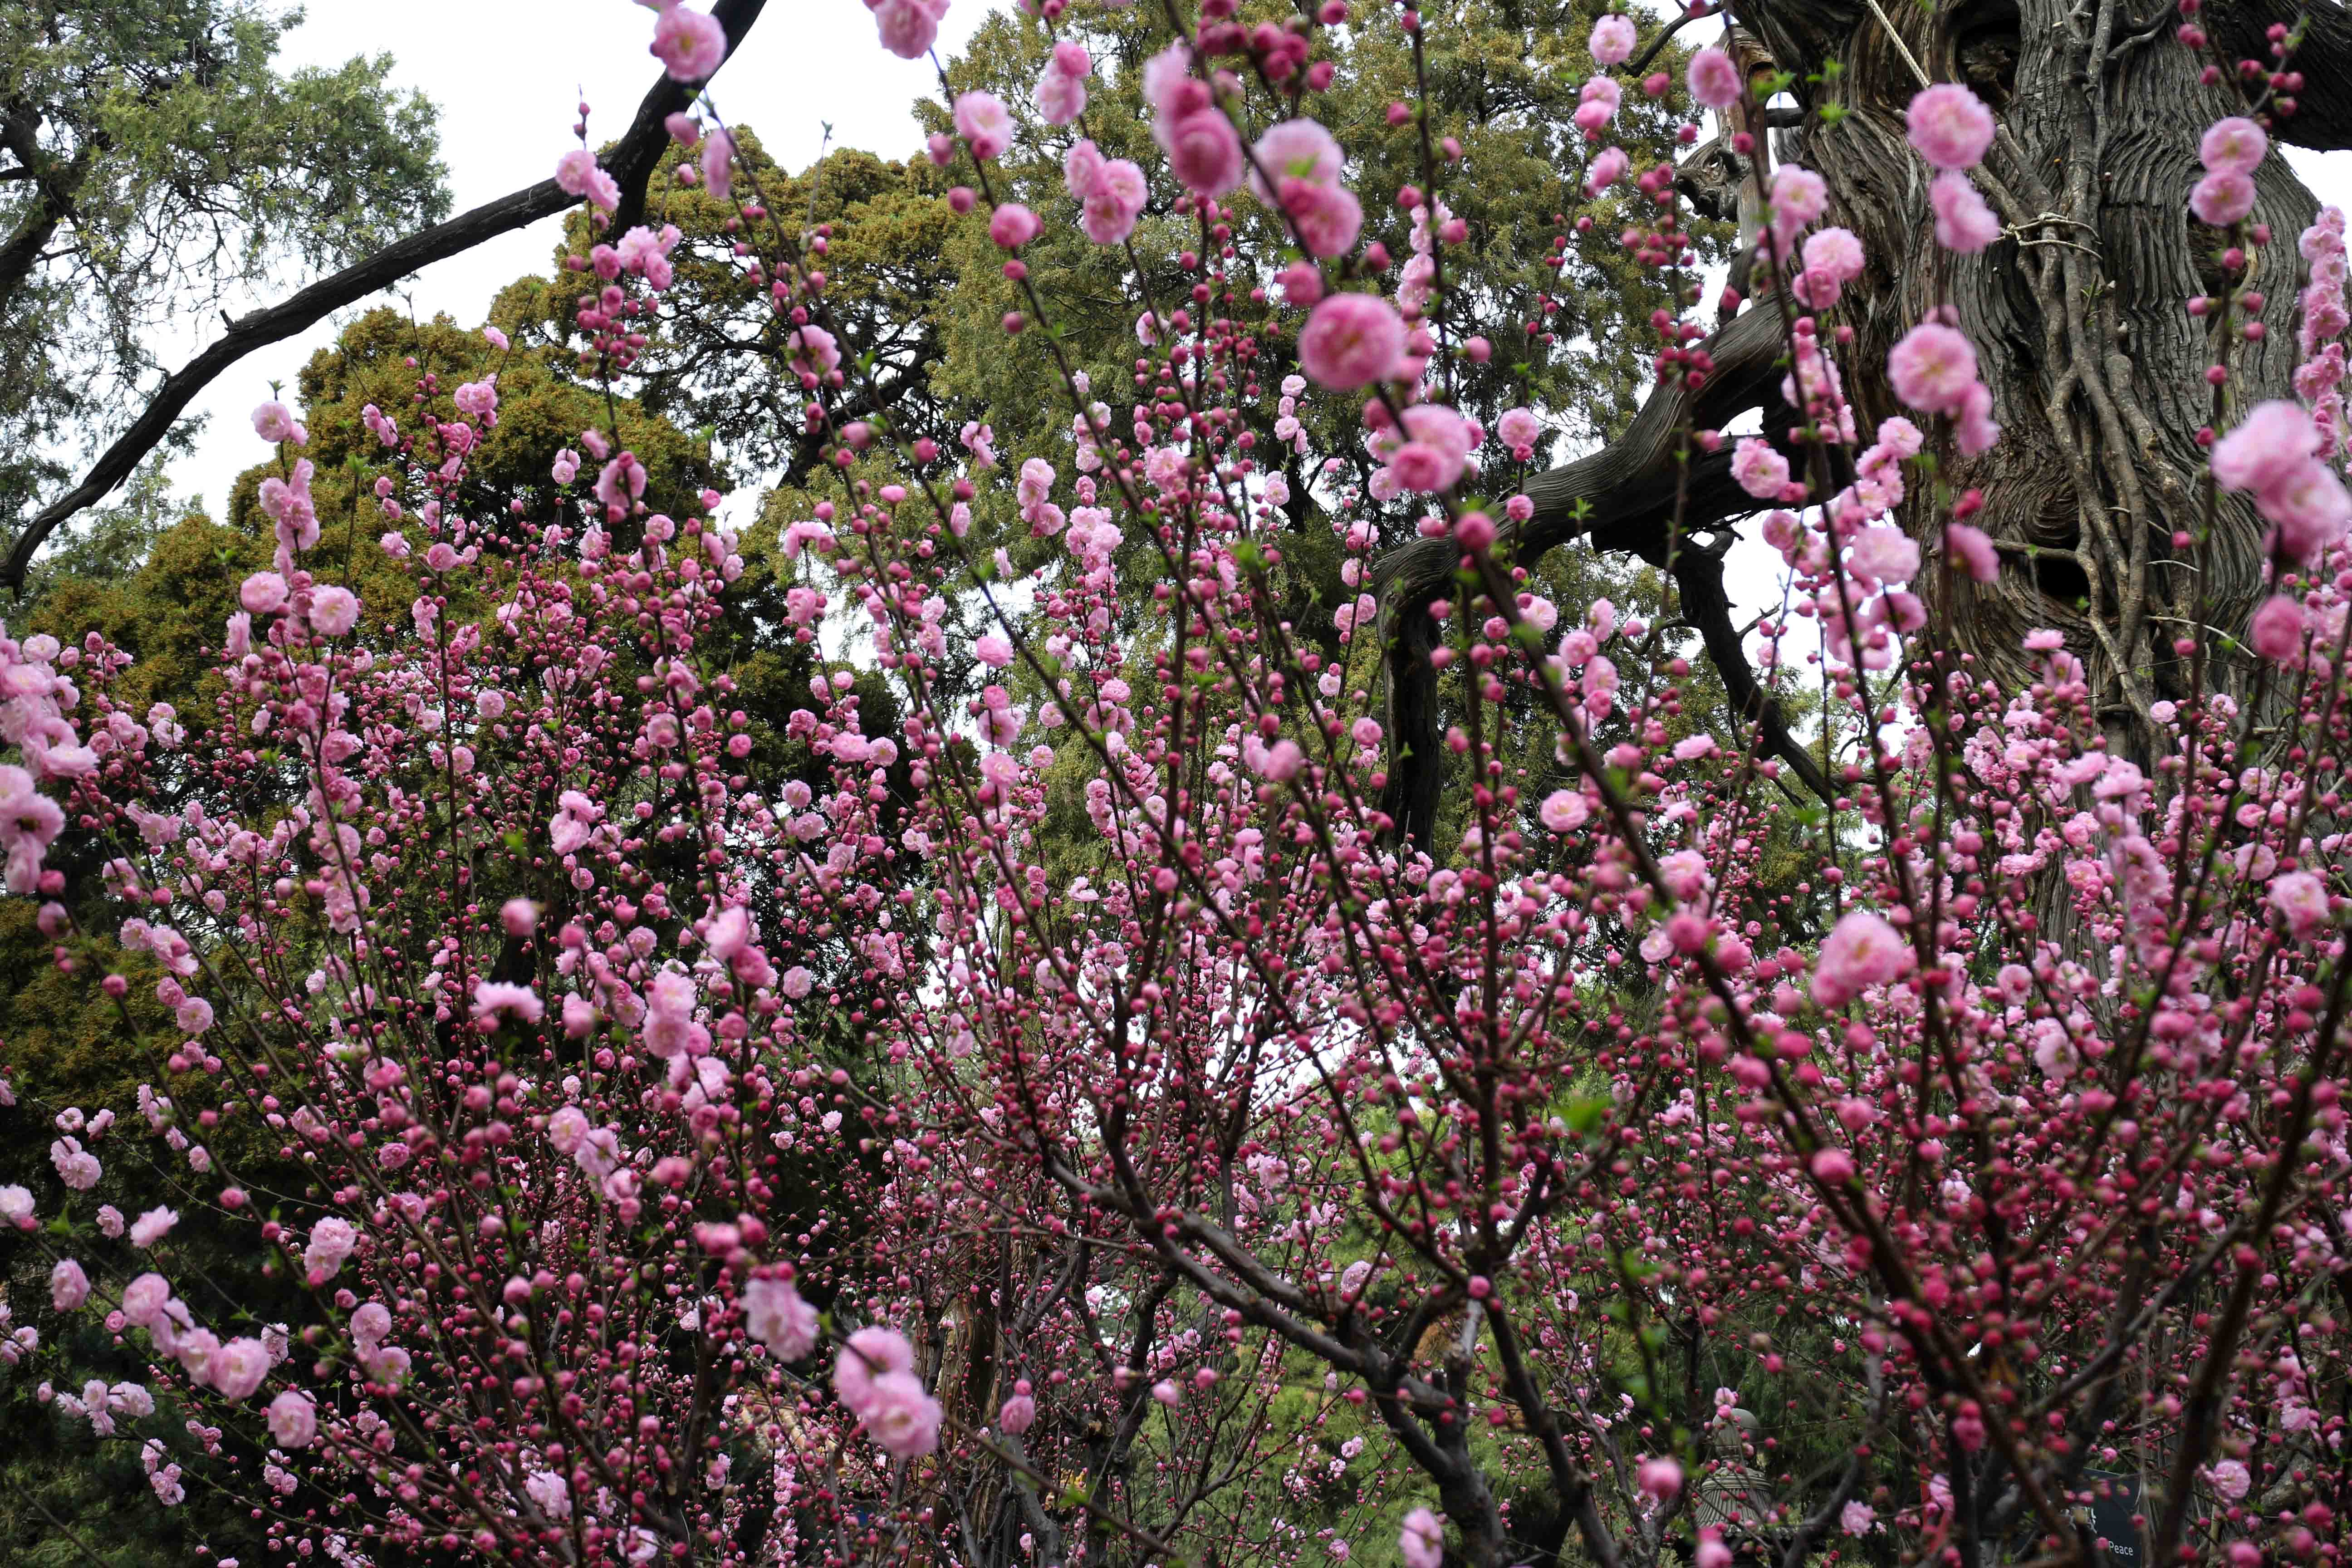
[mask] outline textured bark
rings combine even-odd
[[[1679,383],[1656,388],[1618,440],[1568,466],[1532,477],[1525,489],[1536,510],[1524,526],[1503,528],[1523,564],[1571,539],[1589,535],[1594,548],[1629,552],[1672,573],[1686,589],[1685,613],[1700,631],[1741,719],[1761,725],[1763,750],[1781,756],[1817,794],[1828,794],[1815,763],[1790,734],[1775,705],[1766,700],[1744,656],[1723,590],[1720,556],[1691,543],[1686,535],[1751,509],[1753,503],[1731,479],[1728,449],[1684,462],[1681,433],[1686,426],[1716,427],[1748,409],[1767,406],[1766,427],[1786,429],[1790,412],[1779,395],[1781,331],[1776,315],[1751,309],[1706,340],[1715,369],[1695,391]],[[1382,558],[1375,578],[1385,605],[1383,634],[1388,639],[1387,726],[1395,748],[1382,809],[1412,842],[1426,844],[1442,778],[1436,670],[1428,658],[1439,634],[1426,606],[1450,594],[1458,552],[1448,540],[1411,541]]]
[[[497,236],[563,210],[579,200],[562,192],[551,178],[514,192],[408,237],[262,310],[239,318],[223,336],[166,378],[132,425],[104,451],[79,484],[30,518],[0,562],[0,587],[20,593],[34,555],[58,526],[109,495],[165,437],[200,391],[253,351],[295,335],[338,310],[366,297],[429,264],[460,254]],[[609,228],[617,234],[642,220],[645,184],[670,147],[665,119],[688,106],[690,88],[664,77],[647,92],[623,138],[605,150],[602,161],[624,193]],[[759,15],[766,0],[718,0],[711,12],[723,25],[730,56]]]
[[[1834,89],[1846,117],[1784,137],[1780,153],[1818,170],[1830,184],[1834,217],[1860,236],[1871,258],[1844,363],[1848,391],[1865,426],[1899,410],[1885,376],[1885,353],[1905,330],[1947,302],[1976,346],[2005,437],[1990,453],[1949,463],[1955,483],[1983,489],[1982,526],[2004,546],[2002,579],[1986,587],[1962,581],[1945,617],[1952,644],[2005,683],[2030,679],[2019,645],[2027,629],[2054,625],[2085,659],[2108,728],[2139,751],[2149,705],[2187,694],[2170,644],[2200,612],[2207,625],[2239,629],[2260,595],[2263,528],[2249,507],[2225,497],[2209,542],[2192,562],[2172,549],[2171,535],[2200,529],[2202,455],[2195,437],[2210,417],[2210,392],[2200,374],[2214,352],[2184,300],[2218,286],[2218,236],[2198,230],[2185,206],[2203,128],[2239,107],[2235,94],[2197,80],[2206,58],[2177,44],[2172,6],[1994,0],[1931,11],[1907,5],[1884,13],[1866,0],[1756,0],[1738,14],[1774,58],[1803,78],[1833,54],[1845,67]],[[1932,79],[1967,81],[2000,116],[2003,132],[1979,179],[2011,231],[1981,257],[1953,257],[1934,247],[1926,169],[1905,142],[1903,110],[1919,84],[1913,62]],[[2232,346],[2233,406],[2291,394],[2298,236],[2316,205],[2275,153],[2259,172],[2255,219],[2272,226],[2251,281],[2273,300],[2267,339]],[[2207,8],[2219,35],[2256,54],[2268,9],[2224,4]],[[1914,495],[1901,519],[1933,553],[1941,546],[1928,496]],[[2341,12],[2315,30],[2314,55],[2341,47]],[[2281,134],[2335,136],[2322,115],[2285,121]],[[2214,676],[2233,684],[2242,673],[2223,664]]]
[[[2296,66],[2310,86],[2274,138],[2315,149],[2352,145],[2352,99],[2328,89],[2352,73],[2352,14],[2327,0],[2309,5],[2220,0],[2201,11],[2216,52],[2195,55],[2176,42],[2177,10],[2147,0],[1980,0],[1933,6],[1855,0],[1734,0],[1735,47],[1793,74],[1803,122],[1771,134],[1773,156],[1814,168],[1831,186],[1829,217],[1861,237],[1871,261],[1837,313],[1855,337],[1837,356],[1864,431],[1900,408],[1885,377],[1886,352],[1907,329],[1948,303],[1975,345],[2005,437],[1989,454],[1946,459],[1952,481],[1984,492],[1980,523],[2001,547],[2001,578],[1986,586],[1960,578],[1951,604],[1931,603],[1931,624],[1986,674],[2014,688],[2032,679],[2020,645],[2026,630],[2054,626],[2084,660],[2113,744],[2144,754],[2152,704],[2186,696],[2187,669],[2170,646],[2194,621],[2236,634],[2262,595],[2263,525],[2241,498],[2221,497],[2206,543],[2176,552],[2172,536],[2203,531],[2203,458],[2196,436],[2212,416],[2203,373],[2216,349],[2184,301],[2220,288],[2219,236],[2193,223],[2186,205],[2203,129],[2241,107],[2234,92],[2198,81],[2205,63],[2269,56],[2264,28],[2309,17]],[[1709,341],[1721,371],[1696,400],[1654,395],[1620,443],[1529,485],[1538,510],[1521,538],[1521,562],[1575,534],[1662,563],[1671,552],[1674,432],[1685,415],[1712,426],[1779,398],[1780,310],[1762,299]],[[1921,76],[1966,82],[1996,110],[2002,132],[1978,181],[2009,231],[1980,257],[1954,257],[1934,245],[1927,170],[1906,142],[1904,113]],[[1391,768],[1391,815],[1424,832],[1436,789],[1434,681],[1425,658],[1433,633],[1416,605],[1450,579],[1446,547],[1418,542],[1383,563],[1391,605],[1393,733],[1414,754]],[[2275,151],[2258,173],[2254,220],[2271,226],[2248,282],[2269,296],[2266,339],[2231,344],[2231,419],[2256,400],[2293,396],[2297,292],[2305,272],[2294,243],[2317,205]],[[1718,525],[1756,510],[1710,460],[1695,467],[1681,518],[1685,533]],[[1736,698],[1753,687],[1726,613],[1692,613]],[[1897,515],[1932,559],[1941,552],[1941,521],[1919,486]],[[2246,672],[2229,659],[2208,660],[2208,684],[2236,689]],[[1721,208],[1721,175],[1710,168],[1685,184]],[[1768,435],[1786,426],[1786,405],[1766,411]],[[1581,523],[1564,509],[1580,496],[1593,507]],[[1752,196],[1741,196],[1742,235],[1751,228]],[[1845,111],[1832,127],[1816,112],[1832,103]],[[1718,145],[1703,158],[1744,163]]]

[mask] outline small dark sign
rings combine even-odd
[[[2083,1486],[2094,1495],[2087,1521],[2104,1543],[2108,1568],[2141,1568],[2143,1557],[2141,1532],[2133,1517],[2142,1511],[2139,1478],[2136,1473],[2117,1473],[2091,1470],[2084,1472]]]

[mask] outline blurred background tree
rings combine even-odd
[[[28,512],[39,489],[63,479],[72,453],[98,446],[137,412],[154,367],[148,336],[168,318],[211,314],[241,285],[341,266],[448,210],[433,105],[386,86],[393,57],[356,58],[335,68],[278,69],[273,56],[301,11],[240,0],[15,0],[0,9],[0,331],[11,346],[9,374],[0,378],[0,524]]]

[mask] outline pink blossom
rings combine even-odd
[[[1774,170],[1769,191],[1774,232],[1783,245],[1821,216],[1827,205],[1827,184],[1818,174],[1799,164],[1784,163]]]
[[[355,1343],[363,1347],[372,1347],[383,1342],[391,1332],[392,1321],[389,1310],[381,1301],[371,1300],[362,1304],[353,1311],[350,1320],[350,1332]]]
[[[1913,96],[1906,111],[1909,142],[1933,168],[1941,171],[1964,171],[1980,163],[1996,134],[1996,122],[1990,110],[1967,87],[1955,83],[1940,83],[1922,89]]]
[[[1577,790],[1560,789],[1549,794],[1541,804],[1538,814],[1543,825],[1553,833],[1566,834],[1582,826],[1591,816],[1590,802]]]
[[[267,1410],[267,1423],[274,1442],[289,1450],[305,1448],[315,1439],[317,1429],[316,1404],[311,1395],[299,1390],[287,1389],[276,1395]]]
[[[879,1404],[875,1384],[884,1375],[910,1373],[914,1364],[913,1347],[902,1333],[878,1326],[868,1326],[851,1333],[836,1358],[834,1378],[835,1391],[844,1405],[863,1420]]]
[[[1736,446],[1732,466],[1733,479],[1746,493],[1759,500],[1778,501],[1790,482],[1790,471],[1788,460],[1767,442],[1755,437],[1741,437]]]
[[[1821,229],[1807,237],[1802,246],[1801,255],[1803,265],[1808,270],[1826,271],[1842,284],[1851,282],[1864,271],[1865,257],[1861,242],[1851,231],[1842,227],[1832,226]]]
[[[1054,126],[1074,123],[1085,110],[1088,96],[1085,79],[1091,68],[1091,61],[1087,61],[1087,69],[1075,73],[1066,68],[1059,52],[1049,57],[1034,87],[1034,100],[1040,119]],[[1086,51],[1081,47],[1076,48],[1079,59],[1086,61]]]
[[[1689,60],[1686,75],[1687,85],[1694,99],[1708,108],[1719,110],[1726,110],[1739,100],[1743,89],[1738,70],[1727,54],[1719,48],[1709,47],[1695,52]]]
[[[1998,553],[1989,536],[1982,531],[1966,523],[1949,523],[1946,529],[1946,548],[1968,576],[1981,584],[1997,582],[1999,574]]]
[[[1527,407],[1517,406],[1505,411],[1497,419],[1496,435],[1503,444],[1513,450],[1515,456],[1530,453],[1543,438],[1544,428],[1541,419]]]
[[[1597,196],[1622,178],[1630,165],[1630,160],[1622,148],[1612,145],[1603,149],[1592,161],[1588,169],[1583,189],[1588,196]]]
[[[2250,175],[2226,170],[2208,173],[2192,187],[2189,202],[2191,212],[2201,223],[2216,227],[2228,227],[2247,216],[2253,207],[2256,193]]]
[[[476,984],[472,1015],[478,1020],[496,1020],[510,1016],[528,1025],[536,1025],[543,1016],[543,1005],[539,996],[528,986],[501,983],[484,982]]]
[[[1810,1167],[1816,1179],[1826,1185],[1833,1186],[1842,1185],[1853,1180],[1855,1173],[1855,1165],[1850,1153],[1843,1148],[1830,1147],[1820,1150],[1813,1155]]]
[[[1975,349],[1958,330],[1932,321],[1914,327],[1889,352],[1888,373],[1895,392],[1906,405],[1927,414],[1955,411],[1978,375]]]
[[[149,1272],[138,1276],[123,1288],[121,1298],[121,1308],[127,1322],[133,1326],[144,1327],[155,1321],[171,1297],[169,1283],[159,1274]]]
[[[2301,654],[2305,632],[2305,618],[2302,605],[2291,595],[2281,594],[2270,596],[2253,613],[2249,624],[2249,642],[2258,654],[2273,663],[2287,664]]]
[[[252,426],[262,440],[272,444],[300,441],[301,427],[284,403],[272,400],[258,405],[252,413]]]
[[[731,134],[721,130],[712,132],[702,142],[698,162],[698,168],[704,187],[710,195],[723,201],[731,195],[732,166],[735,146]],[[568,479],[558,481],[568,483]]]
[[[806,1303],[790,1280],[756,1277],[745,1284],[740,1299],[744,1316],[745,1331],[783,1362],[800,1361],[814,1350],[822,1335],[816,1309]]]
[[[1632,56],[1637,41],[1636,26],[1629,16],[1612,13],[1604,15],[1596,20],[1591,33],[1589,47],[1594,61],[1604,68],[1621,64]]]
[[[998,157],[1012,144],[1013,121],[1004,104],[994,94],[976,90],[961,93],[955,101],[952,116],[959,133],[964,138],[976,160],[986,161]]]
[[[358,1234],[350,1223],[339,1217],[330,1216],[318,1220],[311,1227],[310,1237],[303,1257],[307,1270],[331,1278],[339,1272],[344,1261],[357,1247]]]
[[[2295,403],[2276,399],[2256,405],[2239,424],[2214,445],[2210,460],[2215,480],[2223,489],[2264,491],[2292,478],[2295,470],[2316,457],[2318,437],[2308,412]]]
[[[1385,378],[1404,351],[1406,334],[1402,320],[1393,306],[1379,295],[1339,291],[1318,303],[1297,337],[1299,362],[1310,379],[1333,391],[1351,391]]]
[[[257,616],[272,614],[287,603],[289,592],[286,579],[278,573],[266,571],[253,574],[244,580],[239,592],[240,603],[248,613]]]
[[[1247,177],[1253,194],[1269,205],[1276,205],[1276,189],[1286,180],[1298,180],[1318,184],[1336,184],[1341,176],[1344,160],[1339,145],[1324,126],[1312,119],[1296,118],[1273,124],[1252,149],[1255,163]]]
[[[1005,1433],[1017,1436],[1026,1433],[1034,1424],[1037,1411],[1030,1383],[1026,1378],[1016,1381],[1013,1394],[1003,1401],[999,1413],[997,1426]]]
[[[1081,139],[1074,142],[1064,157],[1065,186],[1072,200],[1085,203],[1102,176],[1107,162],[1092,139]]]
[[[1934,214],[1937,242],[1943,248],[1962,254],[1979,254],[2000,237],[2001,226],[1965,173],[1948,172],[1938,174],[1929,186],[1929,200]]]
[[[1468,422],[1452,408],[1437,404],[1415,404],[1402,412],[1404,441],[1389,451],[1388,472],[1401,493],[1431,493],[1448,489],[1461,478],[1475,445]],[[1383,438],[1392,444],[1393,435]]]
[[[892,1371],[874,1377],[868,1405],[859,1415],[868,1433],[885,1451],[898,1458],[920,1458],[936,1450],[944,1411],[910,1371]]]
[[[84,1149],[78,1139],[69,1136],[51,1142],[50,1157],[61,1181],[69,1188],[76,1191],[87,1191],[97,1184],[101,1174],[100,1162],[92,1154]]]
[[[1191,52],[1184,43],[1177,40],[1146,61],[1142,75],[1144,100],[1160,121],[1168,121],[1208,104],[1211,100],[1208,86],[1192,74]]]
[[[667,75],[676,81],[693,82],[707,79],[726,58],[726,37],[722,26],[711,16],[688,10],[683,5],[674,4],[665,6],[657,17],[649,52],[663,62]]]
[[[1297,229],[1301,243],[1310,255],[1325,258],[1337,258],[1352,249],[1360,234],[1362,222],[1361,204],[1354,194],[1343,186],[1287,179],[1283,182],[1282,205]]]
[[[206,1373],[214,1387],[230,1400],[242,1401],[255,1393],[267,1376],[272,1363],[268,1352],[259,1338],[241,1337],[224,1343],[210,1358]]]
[[[1120,244],[1131,234],[1149,195],[1142,170],[1129,159],[1104,161],[1089,193],[1083,198],[1081,227],[1090,241],[1102,245]]]
[[[791,352],[789,365],[807,384],[809,380],[825,378],[840,365],[841,355],[836,339],[828,330],[814,324],[798,326],[787,339],[786,345]]]
[[[1185,187],[1200,196],[1219,196],[1239,185],[1245,163],[1239,136],[1222,110],[1207,106],[1175,121],[1168,132],[1166,150],[1171,168]]]
[[[73,1258],[61,1258],[53,1268],[49,1278],[53,1309],[60,1313],[77,1310],[89,1295],[89,1281],[80,1264]]]
[[[1993,405],[1990,390],[1981,382],[1975,382],[1964,390],[1959,406],[1956,413],[1956,441],[1964,456],[1974,456],[1989,449],[1999,441],[2001,427],[1991,417]]]
[[[2215,444],[2210,459],[2215,481],[2223,490],[2252,490],[2259,511],[2276,526],[2275,548],[2293,560],[2306,561],[2343,536],[2347,521],[2352,519],[2352,499],[2333,472],[2317,458],[2318,433],[2309,413],[2296,404],[2281,400],[2258,404],[2240,425]]]
[[[2267,153],[2270,142],[2266,132],[2254,121],[2239,115],[2219,120],[2205,132],[2200,142],[2199,158],[2205,168],[2211,173],[2252,175]]]
[[[1864,527],[1854,536],[1848,555],[1848,565],[1865,586],[1874,588],[1883,584],[1899,584],[1909,582],[1917,574],[1920,559],[1918,545],[1900,529],[1885,522]]]
[[[611,211],[617,205],[618,186],[610,174],[597,165],[593,153],[583,148],[573,148],[559,159],[555,178],[559,187],[570,195],[583,196],[603,210]]]
[[[1669,1501],[1681,1491],[1684,1482],[1684,1472],[1679,1463],[1671,1458],[1658,1457],[1643,1460],[1637,1468],[1636,1484],[1640,1490],[1658,1502]]]
[[[1015,249],[1034,237],[1042,226],[1034,212],[1020,204],[1007,203],[997,206],[992,215],[989,229],[992,241],[1002,248]]]
[[[2307,563],[2345,536],[2347,520],[2352,520],[2352,497],[2332,469],[2315,459],[2296,467],[2281,479],[2255,493],[2256,507],[2274,526],[2270,544],[2275,552],[2294,561]]]
[[[1399,1552],[1408,1568],[1441,1568],[1444,1557],[1444,1540],[1442,1527],[1436,1516],[1427,1507],[1416,1507],[1406,1515],[1400,1531]]]
[[[2268,900],[2297,940],[2311,940],[2327,928],[2332,919],[2331,900],[2322,879],[2309,872],[2301,871],[2281,875],[2272,879]]]
[[[1596,139],[1615,116],[1622,102],[1622,90],[1614,79],[1606,76],[1597,76],[1587,80],[1580,90],[1580,104],[1571,118],[1587,137]]]
[[[309,618],[313,628],[329,637],[339,637],[349,633],[357,623],[360,608],[359,601],[349,589],[329,584],[313,590]]]
[[[880,41],[886,49],[903,59],[919,59],[930,50],[937,38],[939,26],[948,8],[949,0],[867,0],[876,18]]]
[[[1838,1008],[1870,987],[1886,984],[1903,973],[1911,960],[1911,950],[1893,927],[1878,915],[1866,910],[1854,910],[1843,916],[1823,944],[1811,983],[1812,997],[1824,1007]]]

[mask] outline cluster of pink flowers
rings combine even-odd
[[[1069,195],[1081,205],[1081,226],[1089,240],[1101,245],[1117,245],[1129,238],[1148,199],[1148,186],[1142,170],[1129,159],[1105,159],[1091,140],[1081,139],[1072,146],[1065,160],[1066,185]]]
[[[2231,116],[2210,126],[2200,141],[2198,155],[2206,172],[2190,190],[2189,207],[2200,222],[2226,230],[2251,214],[2255,199],[2254,174],[2268,152],[2268,135],[2252,120]]]
[[[1152,112],[1151,133],[1181,184],[1198,196],[1217,197],[1234,189],[1243,179],[1244,158],[1240,136],[1217,100],[1216,84],[1194,73],[1192,45],[1181,39],[1146,62],[1143,74],[1144,97]]]
[[[1315,31],[1349,20],[1341,0],[1262,31],[1209,0],[1143,72],[1157,147],[1202,226],[1242,184],[1282,222],[1285,255],[1188,255],[1186,298],[1140,302],[1132,405],[1071,373],[1041,450],[1007,447],[976,416],[949,450],[884,426],[820,279],[815,237],[741,202],[733,262],[772,300],[825,464],[779,532],[782,652],[806,664],[761,748],[725,618],[746,561],[715,490],[673,500],[612,428],[572,431],[531,499],[477,495],[495,375],[367,416],[393,595],[328,580],[294,412],[265,405],[278,557],[241,583],[198,739],[165,707],[132,712],[121,649],[0,636],[0,848],[55,953],[159,1060],[132,1114],[44,1106],[54,1186],[0,1188],[1,1245],[37,1252],[47,1300],[148,1359],[144,1381],[91,1378],[28,1325],[0,1339],[11,1376],[108,1441],[136,1442],[159,1501],[250,1475],[272,1547],[338,1561],[1066,1561],[1066,1541],[1128,1539],[1160,1560],[1237,1540],[1279,1568],[1346,1558],[1376,1525],[1409,1568],[1515,1561],[1503,1477],[1561,1500],[1551,1552],[1654,1565],[1679,1531],[1700,1568],[1736,1561],[1721,1498],[1924,1559],[1984,1538],[2074,1552],[2084,1464],[2173,1453],[2172,1548],[2318,1560],[2341,1462],[2352,1167],[2340,1057],[2344,828],[2333,787],[2350,570],[2341,462],[2342,218],[2312,229],[2301,404],[2257,405],[2212,446],[2212,478],[2272,521],[2277,591],[2251,636],[2305,676],[2271,707],[2219,690],[2155,713],[2152,748],[2125,756],[2058,631],[2024,635],[2032,679],[2007,690],[1937,640],[1917,522],[1954,571],[1990,580],[1998,554],[1929,463],[1998,437],[1962,322],[1938,312],[1906,333],[1885,369],[1906,407],[1864,434],[1840,373],[1844,298],[1870,262],[1813,170],[1762,175],[1764,298],[1785,336],[1790,430],[1684,436],[1754,498],[1822,642],[1823,816],[1797,820],[1754,724],[1706,728],[1674,624],[1564,591],[1508,554],[1548,410],[1511,407],[1490,434],[1445,389],[1495,351],[1444,263],[1469,237],[1448,162],[1364,210],[1334,134],[1299,108],[1335,79]],[[676,233],[647,225],[574,258],[584,362],[615,388],[653,346]],[[970,169],[950,207],[1018,251],[1052,205],[1003,162],[1032,125],[969,90],[935,155]],[[1995,132],[1966,89],[1931,87],[1909,114],[1948,248],[1990,241],[1969,174]],[[1393,735],[1377,632],[1390,610],[1426,613],[1452,706],[1433,760]],[[214,1286],[193,1232],[226,1224],[302,1300],[300,1324],[253,1325]],[[1060,172],[1090,239],[1129,237],[1147,175],[1077,140]],[[1312,486],[1345,589],[1330,643],[1300,631],[1295,487]],[[1370,593],[1385,529],[1441,541],[1457,572],[1433,606]],[[195,1205],[84,1215],[136,1136]],[[654,48],[678,80],[705,80],[725,49],[708,16],[660,5]],[[1418,843],[1393,831],[1391,775],[1438,761],[1463,786]],[[1056,32],[1034,119],[1076,125],[1094,55]],[[1627,254],[1682,265],[1670,171],[1647,173]],[[921,54],[943,5],[874,0],[885,47]],[[979,511],[1025,528],[1034,565],[1016,605]],[[732,199],[732,143],[681,116],[705,191]],[[1727,54],[1692,58],[1692,99],[1726,110],[1748,90]],[[1661,312],[1660,377],[1706,374],[1692,324]],[[1285,88],[1244,150],[1235,58]],[[1784,1463],[1827,1422],[1852,1451],[1822,1479]],[[1633,58],[1636,24],[1612,14],[1590,39],[1602,73]],[[576,150],[557,177],[609,213],[613,181]],[[1600,141],[1622,103],[1605,73],[1577,112]],[[236,1164],[255,1145],[305,1176],[289,1193]],[[1601,190],[1631,165],[1602,146],[1584,176]],[[2208,167],[2248,155],[2233,128],[2209,139]]]

